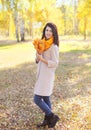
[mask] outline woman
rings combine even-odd
[[[37,50],[36,59],[36,63],[38,63],[37,79],[34,90],[34,101],[45,114],[45,116],[43,122],[43,123],[38,124],[37,127],[45,127],[47,124],[49,129],[55,126],[59,119],[58,115],[55,115],[52,111],[51,106],[50,97],[53,91],[53,86],[55,74],[55,70],[56,70],[58,64],[59,54],[59,47],[58,49],[59,44],[57,28],[55,24],[51,23],[47,23],[43,30],[42,39],[44,41],[45,45],[45,50],[40,54]]]

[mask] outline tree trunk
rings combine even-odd
[[[67,33],[67,29],[66,22],[66,6],[64,5],[64,1],[61,7],[61,10],[63,14],[64,26],[64,35],[68,34]]]
[[[19,27],[18,14],[16,10],[14,12],[14,17],[15,29],[16,37],[18,43],[19,41]]]
[[[25,29],[24,24],[24,20],[22,18],[20,26],[20,31],[21,41],[25,41]]]
[[[18,18],[15,18],[15,23],[16,35],[17,42],[19,42],[19,31],[18,22]]]
[[[87,37],[86,33],[87,29],[87,18],[85,16],[84,21],[84,39],[85,41]]]
[[[77,10],[78,4],[76,0],[74,0],[74,12],[73,25],[73,31],[75,35],[78,35],[79,34],[78,27],[78,22],[79,24],[76,14],[77,16]]]

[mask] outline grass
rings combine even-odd
[[[68,41],[61,43],[60,41],[60,48],[61,52],[69,52],[69,51],[74,53],[75,51],[75,53],[78,52],[76,53],[83,51],[83,52],[90,53],[91,50],[91,46],[90,42],[78,41],[72,41],[74,42],[70,41],[66,42]],[[62,47],[61,45],[62,43]]]
[[[43,113],[41,111],[33,102],[33,90],[36,80],[36,72],[35,55],[35,51],[32,44],[32,43],[27,42],[29,43],[21,43],[17,44],[0,46],[0,129],[3,130],[3,129],[8,130],[14,129],[15,130],[36,130],[35,124],[41,121],[43,117]],[[90,41],[88,42],[80,41],[60,41],[60,45],[59,50],[60,50],[59,65],[56,71],[54,87],[54,92],[51,98],[52,100],[53,107],[53,111],[59,115],[61,119],[57,125],[55,130],[90,130],[91,128],[91,113],[90,115],[91,107],[91,46]],[[47,128],[45,129],[40,129],[42,130],[46,130]]]
[[[19,64],[27,62],[34,61],[35,53],[35,51],[31,43],[17,43],[19,44],[11,45],[1,46],[0,49],[0,56],[1,54],[0,59],[0,63],[1,67],[0,65],[1,68],[7,67],[5,68],[12,67],[13,67]]]

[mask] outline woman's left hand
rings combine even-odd
[[[42,55],[43,54],[38,54],[37,52],[37,55],[38,59],[48,65],[48,61],[43,58]]]
[[[43,59],[42,55],[41,55],[37,53],[37,55],[38,59],[42,61]]]

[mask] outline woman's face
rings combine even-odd
[[[48,26],[47,26],[45,30],[45,35],[46,39],[50,39],[53,35],[52,29]]]

